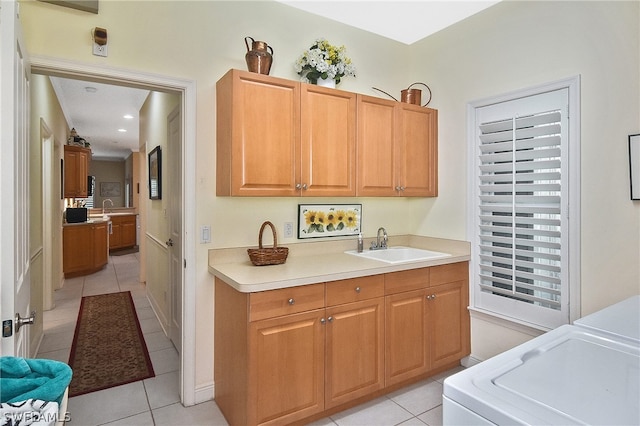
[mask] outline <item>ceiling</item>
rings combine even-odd
[[[339,0],[275,0],[284,4],[358,28],[409,45],[487,8],[499,2],[501,0],[410,0],[406,1],[362,0],[343,1]]]
[[[50,78],[69,126],[76,129],[78,135],[90,143],[94,159],[125,159],[133,151],[138,151],[139,143],[139,111],[150,91],[57,77]],[[407,44],[411,44],[499,2],[501,0],[416,0],[404,1],[358,0],[351,1],[331,0],[318,1],[310,0],[276,0],[284,4]],[[133,117],[128,119],[122,118],[127,114]]]
[[[123,159],[129,156],[132,151],[138,152],[139,146],[139,111],[150,91],[127,87],[56,77],[50,77],[55,91],[63,111],[69,127],[75,128],[79,136],[83,138],[91,145],[93,159]],[[132,118],[124,118],[125,114]]]

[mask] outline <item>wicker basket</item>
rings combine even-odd
[[[270,221],[265,221],[260,228],[259,237],[259,249],[248,249],[247,251],[250,259],[254,266],[258,266],[282,264],[285,263],[288,253],[288,247],[277,247],[277,237],[274,225]],[[264,229],[267,225],[271,227],[273,238],[273,247],[269,248],[263,248],[262,239]]]

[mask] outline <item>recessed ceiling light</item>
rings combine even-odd
[[[87,86],[86,88],[85,86],[85,91],[89,93],[95,93],[97,92],[97,88],[92,86]]]
[[[127,132],[127,130],[122,128],[118,129],[118,132],[123,132],[121,133]]]
[[[133,115],[127,114],[123,116],[123,118],[128,119],[132,119],[134,118]]]

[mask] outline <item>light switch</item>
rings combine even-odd
[[[211,227],[207,225],[205,225],[201,227],[201,238],[200,243],[202,244],[206,244],[211,242]]]

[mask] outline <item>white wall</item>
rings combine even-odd
[[[219,198],[215,196],[215,82],[230,68],[246,69],[244,36],[266,41],[275,49],[271,75],[297,80],[292,63],[315,38],[324,36],[335,44],[343,44],[359,70],[357,78],[345,78],[338,88],[378,96],[371,86],[395,93],[417,80],[430,84],[434,97],[430,106],[439,109],[439,197],[435,199],[340,199],[345,203],[355,201],[363,203],[365,235],[373,236],[377,227],[384,224],[391,236],[408,232],[459,239],[466,238],[466,163],[465,106],[471,100],[581,73],[583,80],[583,189],[582,200],[583,310],[585,314],[639,290],[640,206],[629,201],[625,149],[626,134],[640,131],[638,97],[639,90],[638,3],[560,2],[504,2],[410,47],[270,1],[254,2],[179,1],[155,2],[102,0],[98,16],[41,2],[24,1],[21,13],[27,47],[32,54],[194,80],[197,84],[197,162],[196,167],[197,225],[212,225],[212,244],[198,244],[196,266],[196,286],[197,344],[196,370],[199,387],[211,386],[213,375],[213,293],[212,278],[207,270],[207,249],[221,247],[255,245],[260,224],[268,218],[280,228],[285,221],[296,221],[297,203],[327,200],[286,198],[266,199]],[[92,56],[89,31],[96,26],[107,28],[109,35],[109,58]],[[477,346],[486,340],[489,347],[501,330],[488,326],[481,337],[473,336],[474,353],[487,351]],[[521,53],[528,48],[535,52],[535,60],[525,59]]]
[[[503,2],[416,44],[416,77],[430,81],[434,96],[433,107],[439,109],[440,195],[416,231],[422,234],[441,236],[459,235],[463,232],[467,209],[467,173],[466,104],[472,101],[577,75],[581,75],[581,257],[581,310],[584,315],[640,292],[640,202],[630,202],[627,135],[640,132],[640,2]],[[473,319],[472,355],[484,359],[504,349],[505,336],[511,336],[513,331],[479,319]],[[527,334],[515,332],[514,343],[531,337]]]

